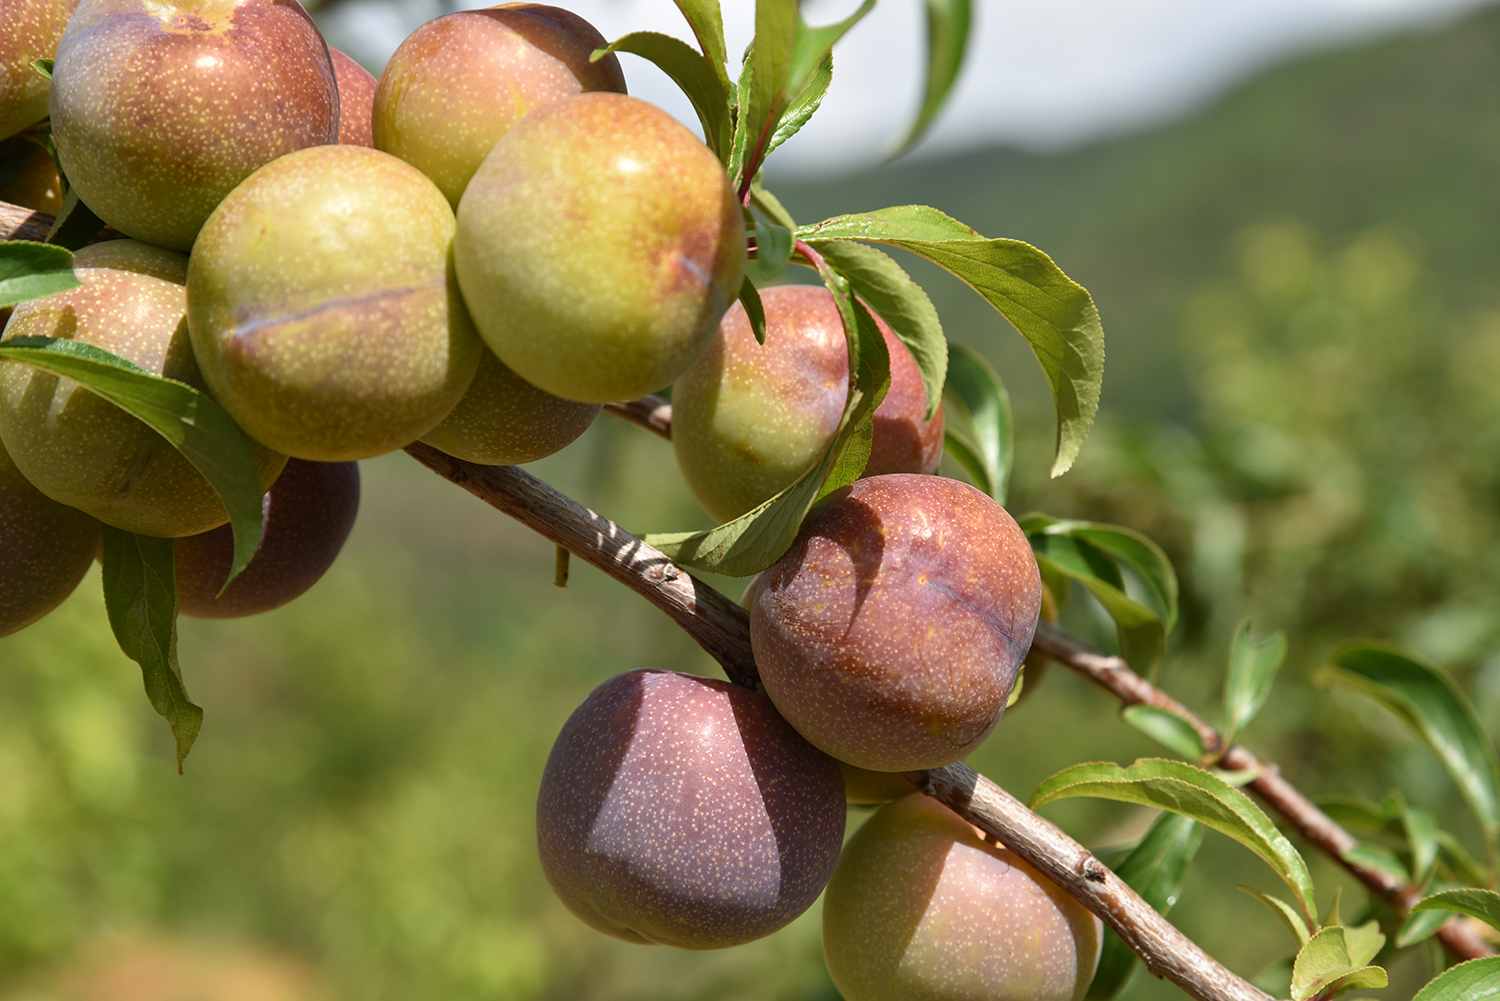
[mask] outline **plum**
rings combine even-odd
[[[49,499],[24,478],[4,449],[0,446],[0,636],[8,635],[43,617],[72,593],[100,550],[101,534],[98,521],[78,510]]]
[[[0,35],[0,140],[9,137],[48,116],[49,80],[33,68],[34,60],[54,57],[61,37],[78,0],[0,0],[0,21],[6,28]]]

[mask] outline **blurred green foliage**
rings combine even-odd
[[[1214,720],[1231,632],[1242,618],[1289,634],[1288,666],[1243,740],[1314,796],[1345,791],[1377,799],[1399,786],[1478,854],[1482,843],[1440,767],[1373,706],[1311,687],[1308,676],[1341,641],[1359,635],[1403,642],[1454,669],[1492,728],[1500,711],[1500,516],[1500,302],[1496,119],[1500,13],[1486,12],[1449,31],[1306,60],[1273,72],[1190,123],[1047,159],[1003,152],[884,169],[834,186],[787,186],[784,199],[801,221],[884,204],[930,202],[988,234],[1033,240],[1097,296],[1111,355],[1101,420],[1072,473],[1048,482],[1052,419],[1021,341],[965,290],[933,282],[950,336],[988,353],[1016,395],[1021,426],[1012,508],[1131,525],[1163,544],[1181,573],[1183,612],[1161,679],[1166,688]],[[164,935],[206,955],[225,942],[258,941],[316,971],[324,991],[265,996],[266,1001],[535,998],[833,1001],[819,956],[817,909],[771,939],[719,954],[627,946],[586,929],[554,901],[534,861],[532,814],[541,767],[559,725],[595,684],[624,669],[657,666],[716,675],[716,665],[660,614],[577,560],[568,590],[553,588],[553,548],[398,454],[362,464],[366,500],[352,540],[327,580],[287,609],[235,623],[182,622],[181,655],[188,691],[206,710],[203,734],[178,778],[168,734],[109,635],[94,575],[48,620],[0,642],[0,999],[92,999],[71,977],[101,942]],[[1053,667],[971,762],[1024,798],[1043,777],[1078,761],[1158,755],[1161,749],[1119,721],[1109,698]],[[535,472],[635,532],[703,527],[664,442],[608,418]],[[1276,879],[1243,848],[1207,837],[1172,919],[1235,971],[1252,976],[1292,953],[1292,941],[1235,882],[1275,891]],[[1093,847],[1125,845],[1145,830],[1150,812],[1078,799],[1044,811]],[[1358,919],[1366,897],[1325,859],[1309,855],[1322,905],[1342,885],[1346,918]],[[1395,960],[1388,997],[1406,997],[1431,971],[1423,948]],[[1106,647],[1113,633],[1086,599],[1074,597],[1063,623]],[[1176,998],[1175,989],[1139,976],[1131,998]]]

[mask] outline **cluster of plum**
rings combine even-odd
[[[829,448],[850,390],[845,321],[828,290],[797,285],[763,290],[764,345],[738,299],[746,276],[747,214],[717,155],[662,110],[627,95],[620,66],[594,28],[565,10],[525,3],[451,14],[428,23],[403,43],[378,81],[325,43],[306,12],[289,0],[76,0],[0,0],[11,35],[0,44],[0,131],[14,149],[47,118],[59,168],[77,198],[126,240],[99,241],[76,254],[79,287],[17,305],[2,338],[75,338],[211,395],[246,433],[266,492],[262,550],[223,594],[232,548],[224,506],[205,479],[154,431],[76,383],[9,359],[0,368],[0,636],[38,619],[70,593],[100,548],[100,526],[174,540],[181,610],[198,615],[250,614],[295,598],[333,561],[359,501],[355,461],[421,441],[468,461],[496,465],[532,461],[566,446],[606,405],[674,385],[672,439],[684,477],[709,514],[728,522],[784,490]],[[665,671],[630,671],[596,689],[566,724],[547,763],[537,810],[542,866],[564,903],[590,925],[628,940],[713,949],[766,935],[801,914],[826,887],[824,949],[845,997],[1081,998],[1098,958],[1099,924],[1083,907],[935,802],[913,793],[884,808],[844,847],[845,803],[889,800],[914,789],[901,774],[959,761],[988,735],[1004,709],[1036,625],[1043,589],[1028,542],[1008,513],[981,491],[934,474],[944,442],[915,361],[878,317],[891,362],[891,385],[877,411],[866,477],[829,495],[806,519],[792,547],[749,591],[754,652],[766,693]],[[50,85],[30,64],[54,56]],[[38,190],[62,191],[55,173]]]

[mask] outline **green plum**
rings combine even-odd
[[[530,383],[563,398],[599,404],[636,397],[670,384],[710,345],[722,315],[739,291],[745,269],[745,229],[741,210],[719,161],[695,136],[664,111],[644,101],[615,93],[587,93],[560,99],[531,112],[501,138],[472,179],[459,205],[455,257],[460,285],[481,335],[501,361]]]
[[[482,9],[463,10],[441,16],[416,29],[393,54],[380,77],[374,112],[374,146],[414,164],[437,183],[456,210],[467,183],[502,135],[528,111],[564,96],[587,91],[626,92],[625,79],[614,53],[591,63],[590,53],[608,43],[589,22],[564,9],[534,3],[510,3]]]
[[[216,398],[252,437],[298,458],[329,462],[357,460],[399,449],[431,431],[459,401],[472,379],[482,351],[452,277],[453,214],[441,191],[412,165],[377,150],[352,144],[299,150],[264,166],[227,197],[203,227],[188,268],[188,319],[194,352]]]

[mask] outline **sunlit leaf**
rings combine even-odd
[[[922,103],[915,119],[892,158],[903,153],[918,141],[933,121],[945,102],[963,64],[971,23],[971,0],[926,0],[927,28],[927,77]]]
[[[1248,886],[1238,884],[1237,888],[1251,896],[1266,906],[1297,942],[1299,949],[1307,944],[1311,936],[1305,918],[1293,907],[1274,895],[1267,894]]]
[[[1464,914],[1479,919],[1500,931],[1500,893],[1486,889],[1469,887],[1444,890],[1427,896],[1411,909],[1415,911],[1440,910]]]
[[[1330,998],[1350,989],[1378,989],[1387,986],[1387,975],[1381,968],[1352,963],[1346,943],[1346,930],[1339,925],[1320,929],[1300,950],[1294,963],[1291,985],[1292,1001],[1307,1001],[1312,997]]]
[[[758,344],[764,344],[766,337],[766,320],[763,305],[757,289],[751,279],[747,276],[742,282],[739,296],[739,300],[745,311]]]
[[[1411,875],[1407,868],[1392,850],[1381,845],[1365,842],[1358,842],[1342,853],[1342,858],[1352,863],[1368,868],[1388,873],[1404,883],[1411,879]]]
[[[1426,940],[1436,933],[1450,918],[1450,914],[1443,911],[1434,910],[1412,913],[1404,921],[1393,942],[1398,949],[1405,948]]]
[[[1078,796],[1090,796],[1157,807],[1189,817],[1239,841],[1267,862],[1289,886],[1308,921],[1314,913],[1312,881],[1302,857],[1247,795],[1204,770],[1181,762],[1162,759],[1139,759],[1127,768],[1108,762],[1077,765],[1044,780],[1028,803],[1033,809],[1056,800]]]
[[[1412,1001],[1477,1001],[1500,996],[1500,957],[1489,957],[1461,963],[1446,970],[1427,984],[1413,997]]]
[[[970,347],[959,344],[949,348],[947,380],[944,389],[946,422],[963,424],[968,432],[962,435],[965,444],[972,448],[990,485],[982,488],[1003,505],[1006,501],[1014,454],[1014,435],[1012,411],[1009,396],[999,377],[986,359]]]
[[[1180,716],[1165,709],[1143,704],[1136,704],[1122,708],[1121,716],[1130,725],[1187,760],[1196,762],[1202,758],[1205,752],[1200,736],[1192,724]]]
[[[73,253],[62,246],[26,241],[0,242],[0,307],[11,306],[18,303],[80,286],[80,282],[73,271]]]
[[[739,90],[739,112],[729,167],[731,179],[738,190],[743,190],[742,185],[758,171],[788,101],[787,84],[790,77],[793,53],[801,24],[798,0],[757,0],[755,7],[755,35],[746,68],[748,75],[742,74]]]
[[[793,247],[792,233],[790,229],[762,218],[756,217],[754,230],[756,237],[756,247],[755,268],[762,280],[773,278],[783,270],[792,253]]]
[[[702,53],[711,66],[715,68],[727,95],[731,87],[731,82],[727,73],[727,49],[724,37],[721,9],[718,0],[674,0],[677,6],[688,22]]]
[[[1286,641],[1284,633],[1278,631],[1258,643],[1251,639],[1249,620],[1244,620],[1237,628],[1231,643],[1229,663],[1224,692],[1225,722],[1224,742],[1229,745],[1259,711],[1267,699],[1276,673],[1285,657]]]
[[[833,78],[833,58],[829,53],[788,103],[765,151],[767,156],[799,131],[819,109]]]

